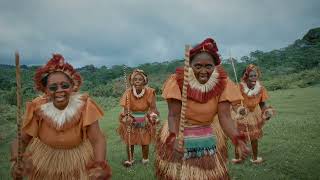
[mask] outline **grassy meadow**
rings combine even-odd
[[[252,179],[320,179],[320,122],[319,124],[320,116],[320,85],[313,87],[271,91],[269,103],[277,110],[277,115],[266,124],[264,128],[264,136],[260,142],[260,154],[266,161],[260,165],[253,165],[248,159],[244,164],[236,165],[229,164],[230,175],[232,179],[239,179],[243,180]],[[134,167],[126,169],[121,164],[126,157],[125,146],[115,132],[118,125],[118,114],[120,110],[119,106],[105,111],[105,118],[101,122],[101,127],[107,136],[107,147],[108,159],[113,171],[113,179],[135,179],[144,180],[155,179],[154,172],[154,147],[152,146],[150,150],[150,164],[144,165],[140,162],[141,158],[141,147],[135,147],[135,155],[136,163]],[[2,124],[0,128],[0,133],[1,137],[0,141],[0,179],[10,179],[9,172],[9,144],[14,134],[14,126],[10,125]],[[158,104],[161,114],[161,120],[166,119],[167,111],[167,107],[165,102],[159,100]],[[233,149],[229,144],[229,154],[230,160],[233,156]],[[103,105],[104,102],[101,98],[96,100]]]

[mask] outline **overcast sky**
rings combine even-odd
[[[230,51],[235,58],[247,55],[252,51],[257,50],[268,51],[286,46],[301,38],[311,28],[320,27],[320,0],[314,0],[183,0],[163,0],[159,1],[147,0],[54,0],[23,1],[13,0],[0,0],[0,64],[13,64],[13,54],[16,49],[20,51],[22,64],[35,65],[44,64],[51,56],[52,52],[58,52],[64,55],[67,61],[77,67],[89,64],[111,66],[117,64],[126,64],[131,66],[148,62],[159,62],[183,58],[184,44],[188,43],[193,45],[200,42],[207,37],[211,37],[216,40],[220,53],[224,58],[228,57]]]

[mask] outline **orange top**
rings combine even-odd
[[[82,95],[81,99],[83,102],[83,106],[79,108],[78,112],[75,116],[70,122],[66,122],[61,129],[54,126],[51,119],[44,115],[40,106],[48,102],[48,99],[43,97],[39,97],[30,102],[27,102],[25,115],[24,117],[22,131],[31,136],[39,138],[42,142],[53,147],[65,149],[74,147],[80,144],[83,139],[87,138],[86,131],[86,127],[92,124],[103,117],[103,112],[101,108],[90,98],[86,95]]]
[[[151,105],[151,104],[154,100],[156,95],[155,93],[155,89],[148,87],[146,87],[145,94],[140,98],[135,97],[133,93],[131,88],[127,90],[126,91],[123,95],[120,101],[120,105],[127,108],[127,102],[126,98],[128,95],[130,107],[130,111],[135,112],[144,112],[148,111]]]
[[[227,79],[226,86],[221,94],[212,98],[205,103],[201,103],[188,99],[187,104],[186,118],[188,124],[199,125],[208,125],[212,123],[214,119],[218,112],[218,103],[226,101],[233,103],[237,103],[243,99],[239,90],[235,84],[229,79]],[[163,87],[163,91],[162,96],[165,99],[174,99],[181,100],[181,93],[180,89],[176,80],[176,74],[172,74],[165,83]]]
[[[243,88],[241,88],[242,95],[244,98],[244,106],[248,108],[251,111],[253,111],[260,102],[264,102],[268,99],[267,90],[263,87],[261,87],[261,89],[259,93],[257,95],[249,96],[245,93],[243,92]]]

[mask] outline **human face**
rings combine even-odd
[[[134,76],[133,79],[133,84],[135,87],[137,91],[141,91],[143,88],[145,84],[145,82],[144,77],[140,74],[138,74]]]
[[[72,85],[71,81],[64,73],[60,72],[57,72],[50,74],[48,77],[46,89],[47,94],[51,99],[55,107],[61,110],[66,108],[69,102],[70,96],[72,92]]]
[[[194,74],[196,78],[201,84],[205,84],[210,78],[210,77],[214,70],[214,60],[212,56],[207,53],[199,53],[192,59],[191,63],[191,67],[193,70]]]
[[[247,83],[248,87],[254,87],[256,83],[257,79],[257,72],[255,70],[251,70],[253,71],[249,71],[251,72],[249,73]]]

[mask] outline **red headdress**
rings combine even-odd
[[[190,50],[190,59],[191,59],[197,54],[202,52],[206,52],[210,54],[214,59],[214,63],[215,65],[219,65],[221,64],[221,60],[219,55],[218,53],[218,49],[216,44],[214,40],[210,38],[208,38],[201,43],[197,45]]]
[[[148,78],[144,71],[140,69],[135,69],[129,77],[130,86],[131,85],[133,85],[133,78],[138,74],[142,75],[142,77],[143,77],[145,81],[145,85],[148,84]]]
[[[244,80],[242,81],[247,81],[249,76],[249,74],[251,71],[255,71],[257,74],[257,78],[260,78],[261,76],[261,74],[260,69],[256,66],[252,64],[249,64],[246,68],[242,78]]]
[[[201,103],[205,103],[206,102],[213,97],[216,96],[220,95],[223,91],[226,85],[228,76],[221,65],[221,60],[219,55],[217,46],[214,40],[210,38],[207,38],[206,40],[192,48],[189,53],[190,53],[190,59],[191,59],[196,55],[202,52],[206,52],[212,56],[214,60],[215,67],[215,71],[214,72],[207,83],[211,83],[213,84],[211,88],[212,89],[205,89],[204,92],[198,88],[190,86],[190,81],[189,83],[187,87],[188,88],[187,93],[187,97],[193,100]],[[184,74],[184,69],[182,68],[177,68],[176,71],[176,79],[179,86],[180,90],[182,90]],[[209,82],[211,78],[215,79],[211,82]],[[190,80],[190,76],[189,79]]]
[[[43,83],[43,79],[47,77],[50,73],[57,72],[62,72],[70,78],[73,84],[73,88],[74,92],[78,91],[82,83],[82,79],[80,75],[73,67],[73,66],[68,63],[66,63],[63,56],[59,54],[53,54],[53,57],[43,66],[37,69],[34,78],[35,86],[38,91],[40,91],[45,92],[45,88],[46,88]]]

